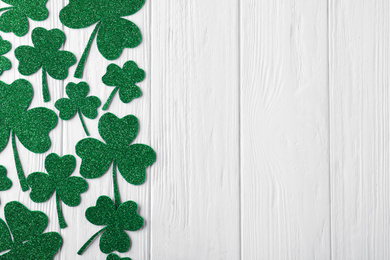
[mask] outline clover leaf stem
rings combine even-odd
[[[3,7],[5,8],[0,8],[0,12],[12,9],[13,8],[15,7]]]
[[[59,196],[56,192],[56,204],[58,219],[61,230],[62,229],[67,227],[67,225],[63,216],[62,209],[61,211],[60,202]]]
[[[42,91],[44,102],[49,102],[50,100],[50,96],[47,83],[47,77],[46,73],[47,74],[45,69],[42,69]]]
[[[82,78],[85,62],[88,56],[93,40],[95,37],[97,33],[101,22],[98,22],[93,31],[90,37],[86,47],[78,64],[75,72],[74,75],[75,78]]]
[[[15,139],[15,134],[12,130],[11,132],[12,138],[12,143],[14,158],[16,168],[20,184],[21,188],[23,192],[27,191],[29,188],[23,170],[19,157],[17,150]]]
[[[79,108],[77,112],[78,113],[80,120],[82,124],[84,130],[87,136],[88,136],[90,135],[87,129],[81,113]]]
[[[113,165],[113,186],[114,192],[115,204],[115,208],[118,208],[121,203],[119,192],[119,190],[117,184],[116,166],[116,163],[114,160]]]
[[[119,87],[115,87],[113,91],[111,93],[108,99],[104,105],[102,109],[103,110],[107,110],[109,105],[112,100],[112,99],[116,93],[118,91]]]
[[[103,228],[97,232],[82,246],[77,253],[78,255],[82,255],[83,253],[90,244],[100,233],[104,231],[107,227],[105,227]]]

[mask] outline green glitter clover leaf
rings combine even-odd
[[[100,239],[99,245],[101,252],[107,254],[116,251],[123,253],[128,251],[130,249],[131,243],[129,236],[124,230],[133,231],[139,230],[143,226],[144,222],[143,218],[137,214],[137,204],[132,201],[123,202],[118,208],[108,196],[100,196],[97,201],[96,206],[90,207],[87,209],[85,215],[87,220],[94,225],[105,226],[91,237],[80,249],[77,253],[81,255],[93,240],[101,233],[103,233]]]
[[[41,21],[45,20],[48,16],[48,11],[45,5],[46,5],[47,0],[0,0],[3,2],[12,6],[1,8],[0,11],[6,11],[0,17],[0,31],[7,32],[13,32],[16,36],[20,37],[24,35],[28,32],[29,25],[27,17],[35,21]]]
[[[9,59],[3,56],[1,56],[9,52],[11,48],[11,44],[10,42],[6,40],[2,40],[1,36],[0,38],[0,76],[4,71],[12,69],[11,68],[11,63]]]
[[[102,0],[96,1],[74,0],[70,0],[68,5],[63,8],[60,12],[60,21],[67,27],[75,29],[85,28],[97,23],[92,33],[75,72],[74,77],[81,78],[83,73],[84,65],[88,55],[93,40],[97,33],[97,46],[100,53],[108,60],[113,60],[118,58],[124,48],[134,48],[141,43],[142,37],[140,30],[134,23],[121,17],[129,16],[139,11],[146,0]]]
[[[23,75],[29,76],[33,74],[42,68],[42,88],[43,98],[45,102],[51,101],[47,84],[46,73],[48,73],[53,79],[62,80],[68,77],[68,68],[76,63],[76,59],[73,53],[66,51],[60,51],[59,49],[63,44],[65,40],[65,35],[60,29],[53,29],[48,31],[43,28],[39,27],[32,30],[32,40],[34,47],[28,46],[21,46],[15,49],[15,56],[19,61],[18,71]]]
[[[85,82],[81,82],[77,84],[73,83],[68,83],[66,87],[66,93],[69,98],[62,98],[56,101],[55,106],[59,111],[59,117],[63,120],[68,120],[74,117],[76,113],[78,114],[86,135],[89,136],[89,133],[83,120],[82,115],[90,119],[93,119],[97,117],[97,108],[100,106],[101,102],[99,98],[95,96],[91,96],[87,97],[89,90],[89,85]]]
[[[122,258],[115,254],[116,253],[112,253],[108,255],[107,256],[106,260],[131,260],[131,258],[126,257]]]
[[[83,178],[74,176],[68,177],[74,172],[76,165],[76,161],[74,155],[66,155],[61,157],[54,153],[50,153],[45,160],[45,167],[48,173],[48,174],[40,172],[34,172],[27,177],[27,181],[31,189],[30,197],[32,201],[40,203],[48,200],[55,191],[57,211],[60,228],[65,228],[67,226],[62,213],[60,205],[60,200],[70,207],[74,207],[79,205],[81,200],[80,194],[85,192],[88,188],[88,184]]]
[[[113,161],[113,185],[115,197],[115,205],[120,206],[120,200],[119,191],[117,185],[116,168],[118,165],[118,170],[126,181],[134,185],[139,185],[145,182],[145,168],[155,163],[156,155],[152,148],[143,144],[131,144],[137,135],[139,126],[137,118],[132,115],[128,115],[120,119],[111,113],[106,113],[99,119],[98,128],[99,134],[106,143],[93,138],[87,138],[80,141],[76,144],[76,153],[82,160],[80,168],[80,173],[83,177],[88,179],[97,178],[103,175],[108,169]]]
[[[15,260],[34,259],[47,260],[52,259],[59,249],[62,243],[62,237],[56,232],[41,233],[46,229],[48,222],[48,218],[43,212],[37,211],[31,211],[22,204],[16,201],[13,201],[6,204],[4,210],[6,223],[0,218],[0,252],[10,250],[10,251],[0,256],[0,260]]]
[[[4,191],[10,189],[12,186],[12,182],[7,176],[7,171],[5,167],[1,165],[0,166],[0,191]]]
[[[141,96],[141,92],[139,87],[134,84],[140,82],[145,79],[145,74],[144,70],[140,69],[134,61],[127,61],[124,65],[122,69],[115,64],[108,65],[106,73],[102,78],[103,83],[108,86],[115,86],[107,101],[103,106],[103,110],[107,110],[108,107],[115,93],[119,90],[119,96],[120,100],[124,103],[129,103],[132,99],[137,98]]]
[[[5,148],[11,135],[15,163],[22,191],[28,190],[27,182],[23,172],[16,146],[16,136],[25,148],[35,153],[41,153],[45,152],[50,148],[51,144],[49,133],[57,124],[57,118],[56,113],[47,108],[39,107],[27,110],[33,97],[33,88],[27,80],[19,79],[14,81],[10,86],[0,81],[0,152]]]

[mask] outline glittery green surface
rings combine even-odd
[[[57,124],[57,117],[54,112],[47,108],[41,107],[30,109],[28,108],[33,97],[33,89],[30,83],[26,80],[22,79],[18,79],[10,85],[0,81],[0,152],[5,148],[11,135],[15,162],[21,187],[23,191],[27,191],[28,187],[22,168],[18,154],[16,144],[16,136],[24,147],[35,153],[41,153],[45,152],[50,148],[51,144],[49,133]]]
[[[77,68],[75,74],[75,78],[81,78],[83,73],[84,64],[88,55],[93,40],[97,33],[97,46],[100,53],[108,60],[113,60],[118,58],[124,48],[133,48],[137,46],[141,43],[142,37],[140,30],[134,23],[121,17],[129,16],[140,10],[143,5],[145,0],[102,0],[96,1],[74,0],[70,0],[68,5],[63,8],[60,12],[60,21],[67,27],[75,29],[85,28],[95,24],[95,28],[91,36]]]
[[[113,97],[118,90],[120,100],[124,103],[128,103],[132,100],[141,96],[141,91],[139,87],[134,84],[144,80],[145,76],[144,70],[140,69],[134,61],[127,61],[122,68],[121,68],[115,64],[111,64],[107,66],[106,74],[102,78],[102,80],[105,85],[115,87],[104,106],[103,105],[103,110],[107,109]]]
[[[42,68],[42,92],[44,101],[46,102],[50,101],[50,97],[46,77],[46,73],[55,79],[60,80],[67,78],[69,67],[76,63],[76,58],[71,52],[59,50],[59,49],[63,44],[65,40],[65,35],[61,30],[57,29],[47,30],[38,26],[32,32],[32,40],[34,47],[28,46],[21,46],[15,49],[15,56],[19,61],[18,71],[23,75],[29,76],[33,74]]]
[[[137,214],[137,204],[132,201],[127,201],[121,204],[117,207],[109,197],[105,196],[100,196],[97,201],[96,205],[87,209],[85,215],[87,220],[92,224],[105,227],[93,235],[82,247],[78,252],[80,256],[93,240],[102,232],[99,245],[101,251],[107,254],[116,251],[123,253],[129,251],[131,244],[130,239],[125,230],[132,231],[139,230],[143,225],[144,221],[142,217]]]
[[[107,256],[106,260],[131,260],[131,258],[127,257],[122,258],[115,254],[116,253],[112,253],[108,255]]]
[[[48,174],[41,172],[35,172],[29,175],[27,179],[28,184],[31,188],[30,198],[35,202],[45,202],[51,197],[53,193],[56,193],[56,204],[60,227],[63,228],[68,227],[63,217],[60,205],[60,200],[69,206],[74,207],[79,205],[81,200],[80,194],[85,192],[88,188],[88,184],[83,178],[75,176],[69,177],[74,172],[76,165],[76,161],[74,155],[65,155],[61,157],[54,153],[50,153],[45,160],[45,168]]]
[[[6,223],[0,218],[0,252],[11,250],[0,256],[0,260],[25,260],[29,259],[33,260],[47,260],[52,259],[59,249],[62,243],[62,238],[58,233],[54,232],[42,233],[46,228],[48,223],[48,218],[43,212],[37,211],[31,211],[22,204],[16,201],[13,201],[6,204],[4,208],[4,212]]]
[[[99,120],[98,129],[101,136],[105,143],[93,138],[87,138],[78,142],[76,146],[76,153],[82,160],[80,168],[80,174],[84,177],[89,179],[93,178],[97,178],[103,175],[113,162],[113,177],[115,200],[118,206],[120,203],[119,192],[116,183],[116,166],[123,177],[127,182],[136,185],[144,184],[145,178],[145,168],[155,163],[156,155],[152,148],[143,144],[131,144],[137,136],[139,127],[137,118],[132,115],[128,115],[120,119],[111,113],[105,113]]]
[[[0,12],[3,12],[0,17],[0,31],[7,32],[13,32],[17,36],[21,36],[25,35],[28,31],[29,27],[29,23],[27,17],[35,21],[41,21],[45,20],[48,16],[48,11],[46,7],[45,7],[47,0],[0,0],[3,2],[12,6],[6,7],[0,9]]]
[[[62,98],[56,101],[55,106],[59,111],[59,117],[63,120],[68,120],[72,118],[77,114],[78,114],[86,135],[89,136],[89,133],[83,120],[83,115],[89,119],[93,119],[97,117],[97,108],[100,106],[101,102],[99,98],[95,96],[91,96],[87,97],[89,90],[89,85],[85,82],[81,82],[77,84],[73,83],[68,83],[66,87],[66,93],[69,98]]]
[[[11,63],[9,59],[3,56],[1,56],[9,52],[11,48],[11,44],[9,41],[5,40],[3,40],[0,36],[0,76],[4,71],[12,69],[11,68]]]
[[[7,176],[7,171],[5,167],[1,165],[0,166],[0,191],[4,191],[10,189],[12,186],[12,182]]]

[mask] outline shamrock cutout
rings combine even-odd
[[[46,7],[45,7],[47,0],[0,0],[3,2],[12,6],[1,8],[0,11],[6,11],[0,17],[0,31],[7,32],[13,32],[16,36],[20,37],[26,34],[28,31],[29,26],[27,17],[35,21],[41,21],[45,20],[48,16],[48,11]]]
[[[49,133],[57,124],[57,115],[48,108],[40,107],[27,110],[33,97],[33,89],[30,83],[26,80],[22,79],[17,79],[10,86],[0,81],[0,152],[5,148],[11,135],[15,163],[21,187],[24,192],[29,189],[22,168],[17,150],[15,137],[16,135],[25,148],[35,153],[41,153],[45,152],[50,148],[51,144]]]
[[[48,73],[53,79],[62,80],[68,77],[68,68],[76,63],[76,59],[73,53],[66,51],[60,51],[59,49],[63,44],[65,40],[65,35],[60,29],[53,29],[48,31],[43,28],[39,27],[32,30],[32,40],[34,47],[28,46],[21,46],[15,49],[15,56],[19,61],[18,71],[23,75],[32,75],[42,67],[42,90],[44,102],[51,101],[47,84],[46,73]]]
[[[70,207],[74,207],[79,205],[81,200],[80,194],[85,192],[88,187],[87,183],[83,178],[74,176],[69,177],[75,169],[76,165],[76,161],[74,155],[67,155],[60,157],[54,153],[50,153],[45,160],[45,167],[48,173],[48,174],[40,172],[34,172],[27,177],[27,181],[32,190],[30,194],[31,200],[38,203],[47,201],[55,191],[56,195],[56,201],[57,211],[60,228],[65,228],[67,225],[64,219],[60,206],[60,200]]]
[[[113,161],[113,185],[116,205],[120,206],[120,198],[116,180],[116,166],[118,166],[119,171],[128,183],[135,185],[139,185],[145,182],[145,170],[149,165],[153,164],[156,158],[156,154],[152,148],[143,144],[131,144],[138,132],[138,121],[136,117],[132,115],[128,115],[120,119],[111,113],[106,113],[99,119],[98,130],[100,135],[106,143],[104,143],[96,139],[90,138],[83,139],[76,144],[76,154],[82,159],[82,163],[80,167],[80,173],[83,177],[88,179],[100,177],[105,173]]]
[[[56,232],[41,233],[46,229],[48,222],[48,218],[43,212],[37,211],[31,211],[22,204],[16,201],[13,201],[6,204],[4,210],[6,223],[0,218],[0,252],[10,250],[10,251],[0,256],[0,259],[14,260],[33,259],[38,259],[47,260],[52,259],[59,249],[62,243],[62,237]]]
[[[4,71],[12,69],[11,68],[11,63],[9,59],[3,56],[0,56],[0,76]],[[6,40],[2,40],[1,36],[0,38],[0,55],[3,55],[9,52],[11,48],[11,44],[10,42]]]
[[[108,86],[115,86],[107,101],[103,107],[103,110],[107,110],[108,107],[115,93],[119,90],[119,96],[120,100],[124,103],[129,103],[132,99],[137,98],[141,96],[141,92],[139,87],[135,83],[141,82],[145,78],[145,74],[144,70],[140,69],[134,61],[128,61],[124,64],[123,69],[115,64],[108,65],[106,73],[102,78],[103,83]]]
[[[122,258],[115,254],[116,253],[112,253],[108,255],[106,259],[107,260],[131,260],[131,258],[126,257]]]
[[[95,96],[86,97],[89,91],[89,85],[85,82],[81,82],[77,84],[73,83],[68,83],[66,87],[66,93],[69,98],[62,98],[56,101],[55,106],[60,112],[59,117],[63,120],[68,120],[74,117],[77,112],[85,132],[88,137],[89,133],[83,120],[82,115],[90,119],[93,119],[97,117],[97,109],[101,103],[99,98]]]
[[[129,251],[131,243],[129,236],[124,230],[133,231],[139,230],[143,225],[144,221],[142,217],[137,214],[137,204],[132,201],[123,202],[117,209],[116,206],[110,198],[106,196],[100,196],[97,201],[96,206],[90,207],[87,209],[85,215],[87,220],[94,225],[104,225],[105,227],[100,230],[91,237],[81,248],[78,252],[80,256],[93,240],[101,233],[103,233],[100,239],[99,245],[101,252],[107,254],[116,251],[123,253]]]
[[[7,176],[7,171],[5,167],[1,165],[0,166],[0,191],[4,191],[10,189],[12,186],[12,182]]]
[[[129,16],[137,12],[144,4],[145,0],[104,0],[96,1],[74,0],[70,0],[68,5],[63,8],[60,12],[60,21],[67,27],[75,29],[85,28],[97,23],[92,33],[75,72],[74,77],[81,78],[83,73],[84,65],[88,55],[93,40],[97,33],[97,46],[100,53],[108,60],[114,60],[118,58],[124,48],[134,48],[140,44],[142,39],[141,33],[139,29],[135,24],[127,20],[120,17]]]

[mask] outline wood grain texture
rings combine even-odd
[[[241,158],[241,169],[242,259],[330,259],[329,153],[327,61],[327,0],[309,1],[304,0],[266,1],[242,1],[241,8]]]

